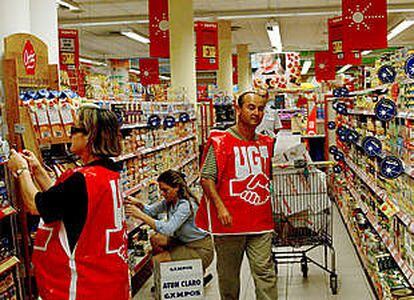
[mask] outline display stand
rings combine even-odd
[[[52,144],[69,142],[67,139],[58,140],[46,139],[38,141],[36,138],[33,126],[29,115],[28,108],[20,107],[19,94],[29,89],[36,90],[43,89],[58,90],[58,70],[57,65],[48,65],[48,49],[45,43],[33,35],[27,34],[14,34],[4,39],[5,48],[3,65],[5,94],[7,107],[5,117],[7,122],[8,132],[7,139],[11,145],[19,151],[25,148],[34,152],[37,157],[41,157],[40,146],[44,146]],[[22,237],[20,242],[22,249],[21,256],[24,266],[23,280],[25,289],[24,298],[33,299],[36,293],[34,288],[31,267],[31,245],[30,234],[28,226],[28,216],[23,209],[23,204],[19,189],[15,188],[14,199],[20,209],[19,218],[19,235]],[[17,187],[17,182],[11,184]]]

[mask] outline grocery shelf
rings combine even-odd
[[[127,226],[127,231],[128,235],[134,234],[136,230],[137,229],[145,223],[141,220],[136,220],[133,222],[129,222]]]
[[[1,208],[0,211],[0,220],[6,217],[14,214],[18,212],[11,206],[6,206],[8,207]]]
[[[121,130],[129,129],[142,128],[147,128],[148,126],[148,124],[144,123],[141,124],[137,123],[135,124],[124,124],[121,126]]]
[[[148,263],[151,258],[151,256],[150,254],[146,254],[146,255],[139,259],[137,263],[131,272],[131,276],[134,277],[140,271],[142,267],[146,265],[146,263]]]
[[[171,147],[184,142],[192,139],[196,137],[196,136],[197,135],[193,134],[191,135],[186,137],[175,141],[170,143],[164,143],[159,146],[152,148],[142,148],[135,152],[122,155],[114,159],[115,162],[119,162],[122,161],[142,155],[145,155],[154,152],[160,151]]]
[[[388,195],[386,191],[377,186],[377,184],[371,179],[356,165],[352,162],[349,158],[345,157],[345,162],[372,191],[380,198],[387,203],[392,202],[392,204],[398,208],[398,204],[396,200]],[[414,218],[405,212],[399,210],[396,215],[400,220],[407,228],[410,233],[414,234]]]
[[[327,136],[324,134],[317,134],[313,135],[301,135],[301,138],[309,139],[312,138],[324,138]]]
[[[368,110],[354,109],[350,109],[352,110],[348,110],[348,114],[355,115],[374,116],[375,116],[375,114],[373,110]],[[408,119],[413,119],[414,121],[414,111],[401,111],[397,113],[397,118]]]
[[[397,246],[394,243],[392,238],[388,232],[384,229],[381,226],[377,221],[375,217],[368,207],[361,199],[356,191],[352,187],[348,186],[347,188],[351,194],[357,202],[362,211],[371,225],[375,230],[385,246],[409,282],[412,288],[414,288],[414,270],[410,268],[409,264],[405,262],[401,256]]]
[[[0,262],[0,274],[2,274],[11,268],[15,266],[20,262],[18,258],[14,256],[12,256]]]

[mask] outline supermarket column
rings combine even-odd
[[[250,66],[250,62],[248,49],[248,45],[246,44],[238,44],[237,46],[238,64],[238,77],[239,91],[245,91],[249,89],[251,85],[250,71],[249,70]]]
[[[35,1],[30,1],[30,12],[31,32],[42,40],[48,45],[49,55],[49,64],[59,64],[58,25],[58,15],[57,10],[56,0],[37,0]]]
[[[222,91],[227,95],[231,96],[233,93],[233,89],[232,80],[233,82],[232,73],[232,46],[231,25],[231,21],[219,21],[219,30],[218,34],[219,40],[219,67],[217,80],[218,86],[220,91]]]
[[[173,88],[185,88],[191,100],[195,104],[197,99],[196,92],[195,54],[194,46],[195,48],[193,14],[193,5],[192,0],[170,0],[169,3],[170,40],[170,54],[171,76],[171,83]]]
[[[4,38],[12,34],[17,33],[30,33],[30,0],[0,0],[0,10],[1,14],[0,21],[0,60],[4,59],[3,58],[4,48]],[[3,65],[1,62],[0,67],[0,80],[4,79],[3,78]]]

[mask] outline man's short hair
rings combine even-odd
[[[240,108],[241,108],[244,102],[246,96],[251,94],[252,95],[257,95],[263,98],[263,99],[267,99],[268,93],[267,91],[263,90],[257,91],[253,90],[249,90],[242,93],[238,96],[237,103]]]

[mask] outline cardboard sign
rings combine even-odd
[[[73,29],[59,29],[59,46],[60,68],[62,71],[66,71],[69,77],[69,81],[68,83],[71,89],[78,92],[79,84],[80,57],[79,54],[79,38],[78,31]]]
[[[200,259],[194,260],[187,260],[161,263],[156,265],[155,274],[156,299],[160,300],[177,299],[204,299],[203,274],[202,264]]]

